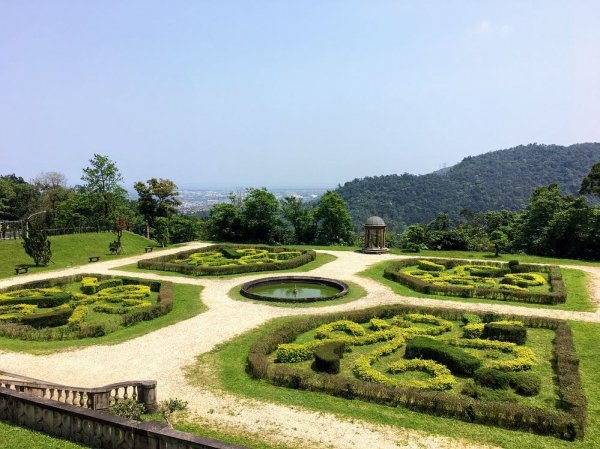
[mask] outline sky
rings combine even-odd
[[[71,186],[80,182],[82,171],[94,153],[108,155],[119,167],[128,189],[136,181],[155,177],[170,178],[181,188],[288,187],[333,187],[356,178],[397,173],[424,174],[461,161],[464,157],[533,142],[564,145],[600,140],[600,1],[533,1],[457,1],[212,0],[140,0],[0,0],[0,174],[14,173],[28,180],[44,170],[65,173]]]

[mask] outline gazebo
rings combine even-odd
[[[385,246],[386,238],[386,225],[382,218],[377,216],[373,216],[368,218],[364,226],[364,243],[362,251],[363,253],[376,254],[385,253],[390,250]]]

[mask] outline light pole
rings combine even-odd
[[[27,238],[29,237],[28,233],[29,227],[29,220],[34,216],[47,212],[45,209],[44,211],[40,211],[32,214],[28,217],[26,219],[26,230],[25,234]]]

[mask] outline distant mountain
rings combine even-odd
[[[409,224],[428,222],[440,212],[446,212],[455,218],[463,208],[476,212],[504,209],[518,210],[526,206],[533,189],[556,182],[564,193],[577,194],[582,180],[588,173],[594,163],[600,161],[600,143],[583,143],[567,146],[533,144],[467,157],[456,165],[425,175],[402,174],[356,179],[338,187],[337,191],[347,202],[355,224],[358,228],[370,215],[379,215],[396,231]]]

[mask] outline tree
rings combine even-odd
[[[84,174],[80,179],[85,182],[84,188],[87,193],[91,194],[99,206],[99,213],[101,222],[106,226],[110,223],[111,217],[114,218],[114,211],[119,207],[118,203],[126,202],[127,192],[118,184],[124,180],[115,163],[106,156],[95,154],[93,158],[89,160],[90,166],[83,169]]]
[[[42,229],[29,223],[28,226],[28,233],[24,234],[22,244],[27,255],[28,255],[33,259],[36,266],[42,265],[46,265],[50,262],[52,254],[51,249],[51,245],[46,232]]]
[[[353,232],[351,218],[347,205],[339,194],[334,191],[327,191],[321,199],[315,211],[315,218],[317,231],[316,235],[317,243],[325,245],[335,244],[348,245],[352,244],[354,235]]]
[[[306,244],[311,243],[314,241],[316,231],[315,226],[313,209],[302,201],[302,199],[293,196],[289,196],[280,201],[283,217],[288,221],[292,228],[294,233],[294,243],[302,243]]]
[[[149,230],[154,224],[155,217],[169,217],[176,213],[176,209],[182,202],[177,198],[179,195],[176,184],[171,180],[159,178],[160,179],[152,178],[145,183],[141,182],[136,182],[134,187],[139,196],[138,203],[138,207],[146,222],[146,237],[149,238]]]
[[[173,243],[178,243],[187,242],[199,239],[204,235],[205,231],[206,222],[195,217],[190,217],[175,215],[168,218],[170,241]]]
[[[579,194],[589,194],[600,197],[600,162],[596,162],[598,163],[594,164],[588,175],[583,179],[580,190]]]
[[[38,191],[40,195],[39,202],[39,208],[48,212],[45,217],[49,227],[56,216],[59,205],[68,199],[73,193],[72,189],[67,188],[65,175],[57,172],[40,172],[32,181],[33,185]]]
[[[113,232],[115,232],[117,239],[109,244],[109,251],[114,254],[120,254],[122,251],[122,236],[123,232],[128,226],[127,220],[123,217],[119,217],[114,221],[113,226]]]
[[[39,193],[35,187],[25,181],[22,177],[18,177],[14,174],[9,175],[0,176],[0,219],[13,220],[19,220],[24,218],[29,214],[39,209]]]
[[[230,203],[222,203],[212,206],[209,213],[208,226],[208,234],[211,239],[219,241],[238,241],[242,239],[241,230],[241,225],[240,208],[234,204],[235,198],[232,194],[230,197]]]
[[[279,211],[279,204],[275,196],[264,188],[259,189],[253,188],[248,188],[242,205],[240,217],[244,233],[244,240],[266,243],[273,243],[280,232],[281,228],[281,222],[278,215]]]
[[[494,245],[495,251],[495,256],[498,257],[501,250],[502,250],[507,246],[509,241],[507,236],[502,230],[496,229],[491,233],[490,238],[490,242]]]
[[[157,217],[155,221],[155,225],[153,235],[155,240],[164,248],[169,242],[170,237],[169,228],[169,223],[167,217]]]

